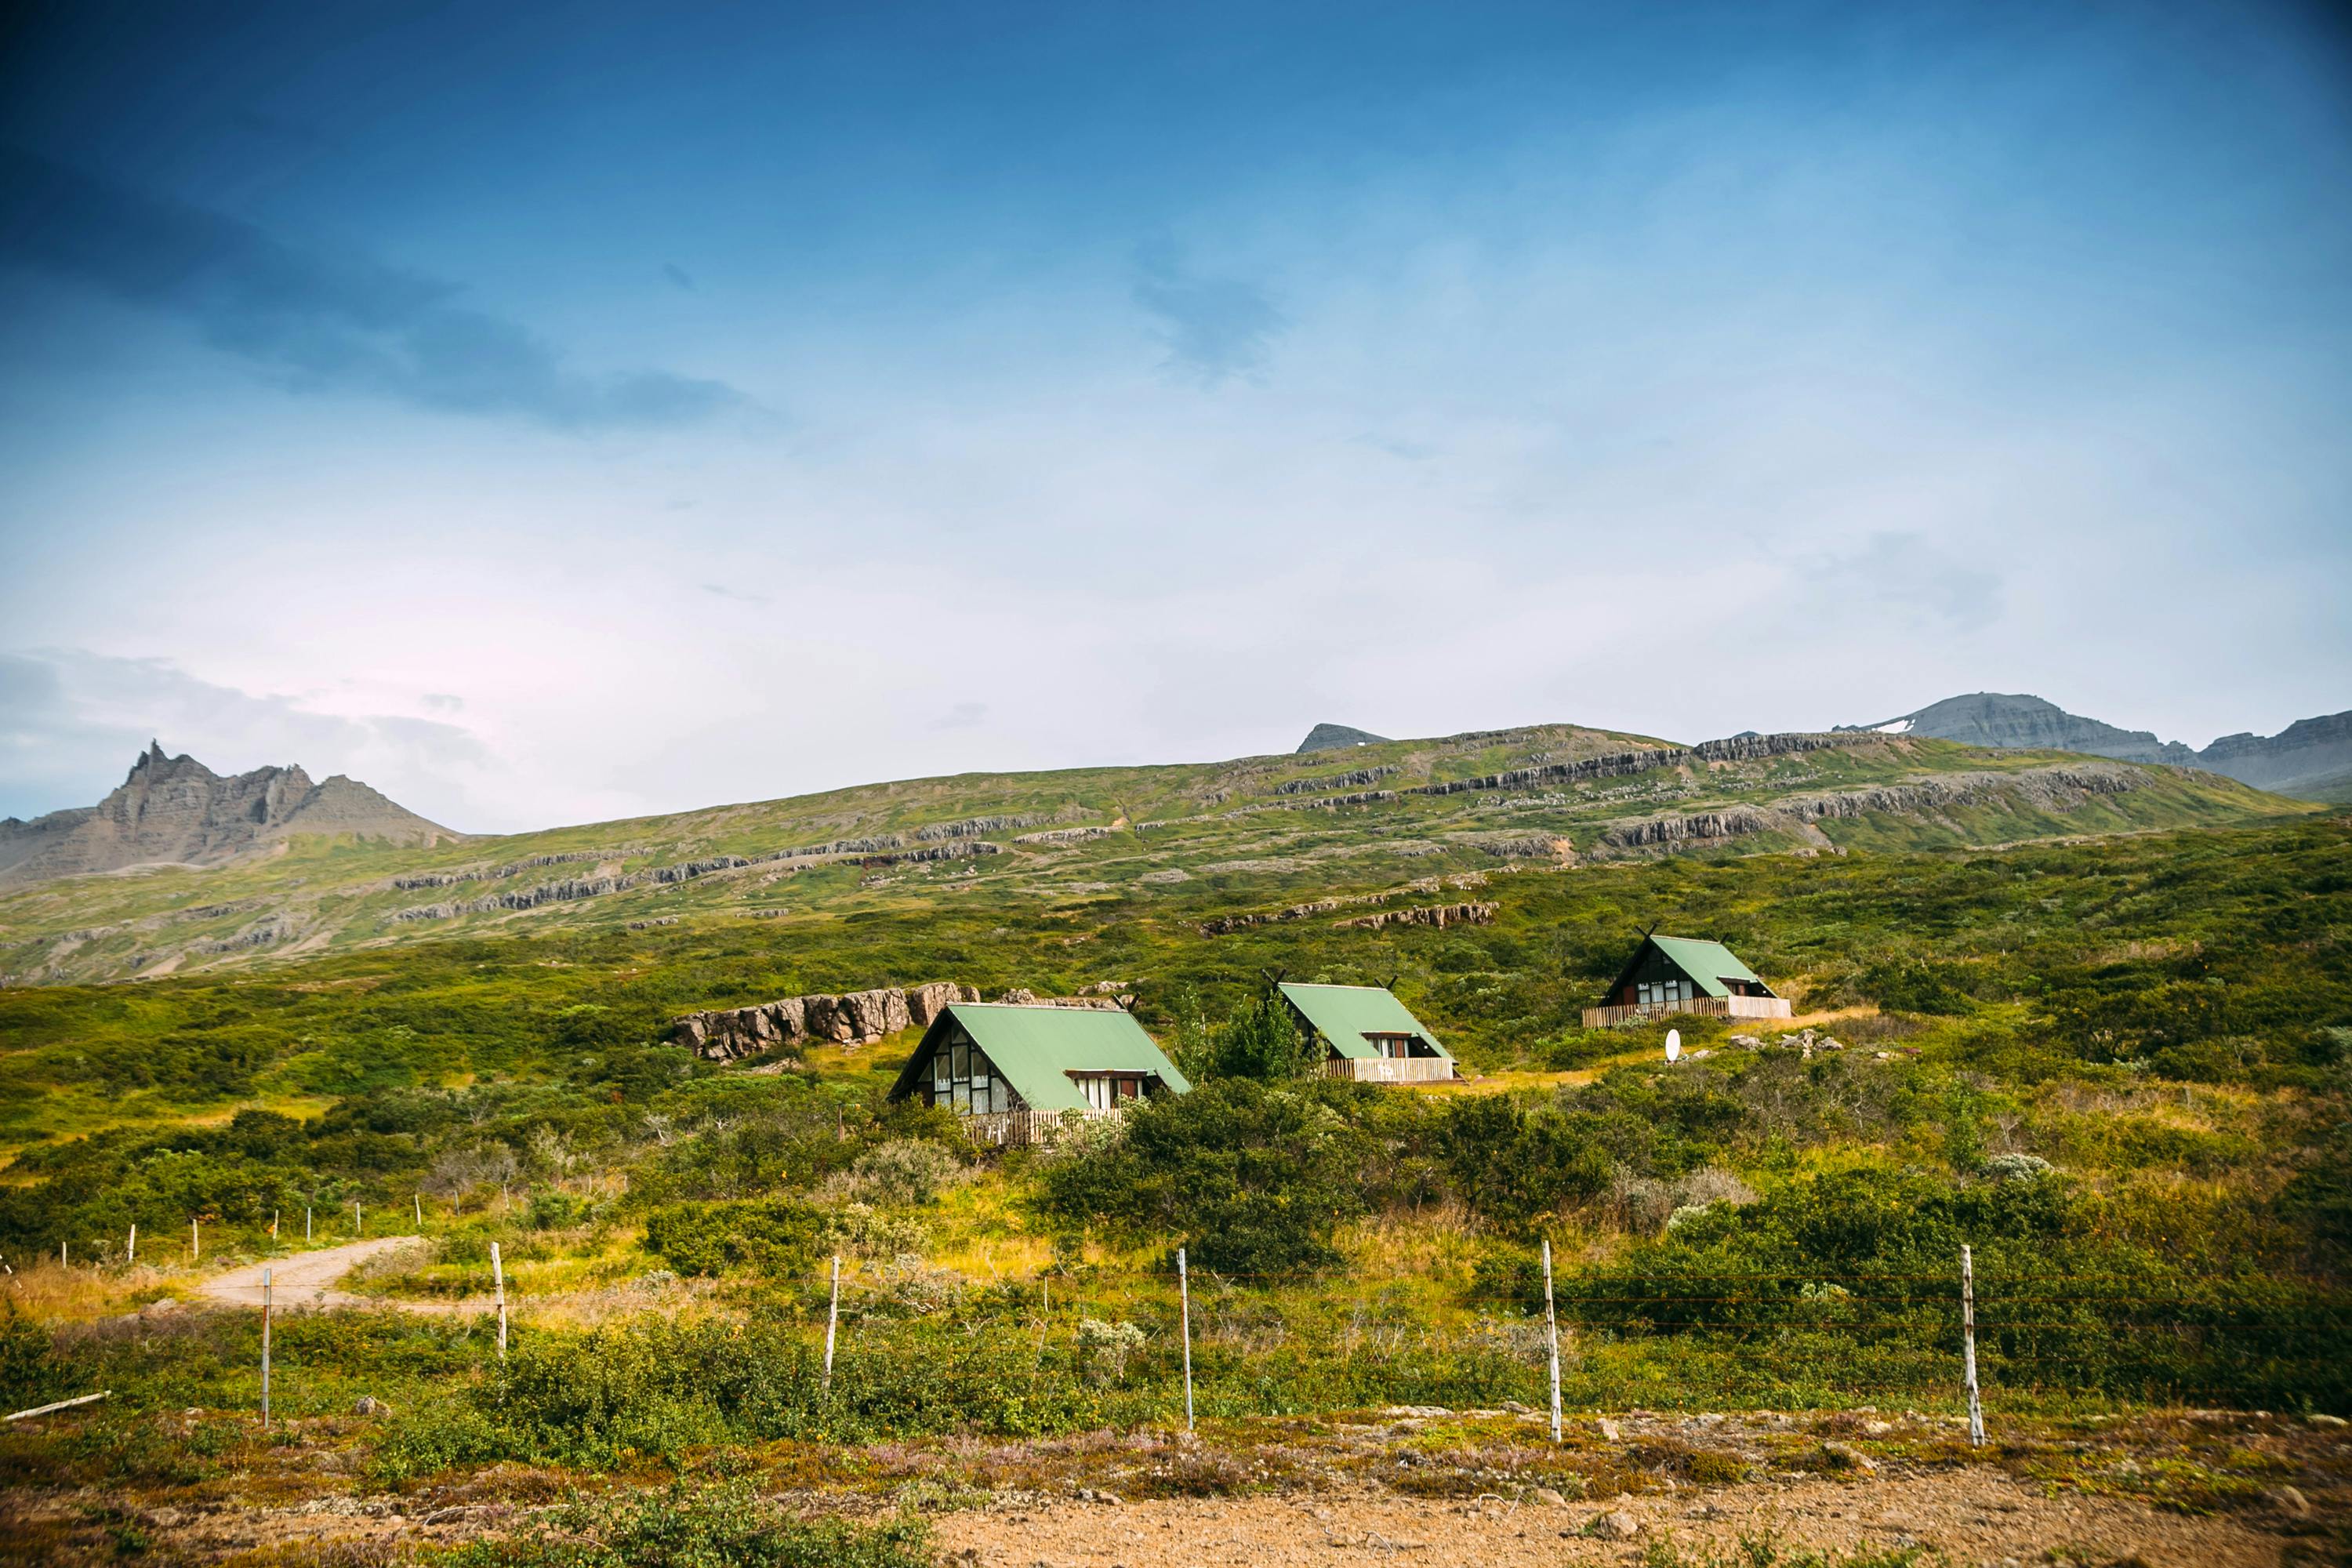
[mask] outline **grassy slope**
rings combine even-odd
[[[1221,1010],[1274,966],[1298,979],[1388,980],[1473,1064],[1537,1061],[1619,964],[1631,932],[1654,922],[1722,937],[1804,1005],[1910,1005],[1884,975],[1930,963],[1945,984],[2014,999],[2046,984],[2049,965],[2086,966],[2134,942],[2200,944],[2235,938],[2229,924],[2209,931],[2208,905],[2243,911],[2285,894],[2231,891],[2245,863],[2286,886],[2346,848],[2344,818],[2298,816],[2271,827],[2158,835],[1976,855],[1933,852],[1674,858],[1509,870],[1489,858],[1482,897],[1501,907],[1486,928],[1349,930],[1332,914],[1208,937],[1202,917],[1356,885],[1393,885],[1394,868],[1308,862],[1290,872],[1205,874],[1170,887],[1123,880],[1089,893],[1020,870],[952,886],[847,892],[846,906],[770,921],[724,914],[633,931],[610,919],[516,922],[483,932],[320,954],[297,963],[184,975],[141,984],[0,989],[0,1145],[126,1123],[217,1119],[245,1102],[299,1110],[387,1086],[560,1079],[565,1068],[554,1049],[567,1007],[601,1006],[623,1037],[655,1038],[676,1013],[805,992],[952,977],[994,990],[1019,984],[1050,995],[1108,979],[1138,984],[1142,1016],[1158,1027],[1188,988]],[[1120,846],[1087,859],[1104,882],[1120,858],[1148,863],[1156,851]]]
[[[2275,1201],[2287,1180],[2315,1166],[2343,1118],[2342,1064],[2315,1066],[2320,1026],[2352,1025],[2352,820],[2337,815],[2227,830],[2160,833],[1986,852],[1688,858],[1495,876],[1492,926],[1362,932],[1315,919],[1208,938],[1185,919],[1138,919],[1116,898],[1022,919],[967,902],[827,922],[798,944],[751,921],[429,943],[329,956],[298,967],[120,986],[0,992],[7,1123],[13,1136],[141,1116],[218,1119],[239,1103],[404,1083],[476,1085],[446,1143],[510,1140],[549,1118],[571,1126],[587,1163],[562,1184],[615,1205],[600,1229],[535,1233],[475,1198],[464,1221],[427,1217],[444,1255],[406,1288],[479,1289],[486,1238],[499,1235],[533,1313],[525,1341],[562,1351],[563,1291],[632,1279],[659,1265],[638,1250],[625,1192],[676,1154],[649,1132],[649,1115],[671,1118],[680,1149],[803,1086],[732,1068],[610,1094],[560,1047],[568,1008],[593,1005],[631,1024],[697,1001],[746,998],[905,968],[1056,990],[1104,974],[1140,977],[1154,1021],[1189,986],[1220,1012],[1272,964],[1302,978],[1387,978],[1475,1065],[1517,1068],[1522,1082],[1585,1080],[1622,1046],[1642,1059],[1604,1084],[1630,1104],[1673,1079],[1739,1113],[1718,1131],[1687,1133],[1762,1190],[1850,1168],[1955,1170],[1960,1114],[1989,1146],[2032,1149],[2102,1194],[2118,1237],[2157,1243],[2200,1279],[2242,1268],[2341,1279],[2341,1240],[2302,1243]],[[1473,1274],[1482,1256],[1510,1247],[1442,1204],[1426,1215],[1377,1214],[1344,1237],[1345,1271],[1281,1288],[1195,1279],[1204,1408],[1214,1411],[1538,1399],[1542,1377],[1503,1302]],[[1810,1006],[1857,1010],[1836,1027],[1859,1047],[1811,1066],[1731,1052],[1664,1074],[1653,1029],[1593,1040],[1573,1016],[1649,921],[1720,934]],[[1604,1405],[1917,1399],[1948,1385],[1948,1347],[1840,1359],[1836,1335],[1806,1342],[1814,1359],[1748,1355],[1738,1342],[1590,1337],[1570,1372],[1571,1402]],[[487,1351],[452,1326],[383,1322],[281,1347],[296,1375],[279,1395],[329,1412],[368,1391],[424,1409],[477,1377]],[[991,1166],[926,1213],[929,1262],[979,1280],[1033,1279],[1053,1254],[1024,1209],[1023,1169]],[[1083,1315],[1167,1323],[1165,1272],[1148,1250],[1087,1255],[1105,1266],[1055,1285],[1056,1347]],[[712,1294],[623,1293],[628,1312],[677,1316],[783,1302],[802,1330],[823,1321],[820,1275],[726,1281]],[[898,1298],[920,1284],[879,1265],[856,1271],[862,1354],[930,1354]],[[137,1396],[150,1405],[249,1404],[250,1344],[225,1337],[216,1369],[177,1349],[173,1382]],[[404,1206],[425,1152],[395,1138],[364,1163],[328,1167],[331,1204],[364,1195],[372,1215]],[[1165,1414],[1173,1373],[1150,1351],[1084,1422]],[[875,1091],[893,1057],[889,1048],[814,1056],[818,1086],[846,1100]],[[1990,1351],[2005,1408],[2069,1398],[2066,1374],[2035,1384],[2030,1346]],[[60,1316],[121,1309],[124,1290],[185,1288],[169,1267],[162,1277],[82,1273]],[[1559,1231],[1567,1280],[1620,1257],[1627,1237],[1591,1215]],[[1356,1348],[1368,1304],[1434,1337]],[[1034,1383],[1029,1296],[995,1333]],[[251,1215],[219,1214],[206,1232],[224,1251],[257,1245]],[[1980,1277],[1990,1300],[2018,1283]]]
[[[1549,858],[1529,842],[1566,838],[1590,858],[1608,824],[1969,773],[2018,777],[2081,760],[1888,738],[1829,752],[1591,781],[1538,791],[1481,791],[1321,810],[1305,805],[1324,792],[1278,795],[1278,784],[1393,767],[1376,785],[1390,790],[1657,744],[1633,737],[1559,725],[1438,741],[1390,742],[1341,752],[1209,763],[917,780],[415,851],[345,840],[299,839],[277,857],[210,870],[165,869],[72,879],[0,895],[0,977],[26,984],[255,967],[360,949],[486,933],[601,931],[649,920],[776,915],[776,938],[797,945],[824,924],[924,911],[957,926],[951,907],[972,901],[1023,918],[1093,900],[1116,900],[1129,916],[1180,918],[1230,905],[1391,888],[1410,879]],[[2053,809],[2021,786],[1947,812],[1878,812],[1718,842],[1697,852],[1717,857],[1800,847],[1934,848],[2234,822],[2310,809],[2212,775],[2134,768],[2135,788]],[[1009,851],[956,863],[871,869],[838,861],[795,869],[767,864],[531,909],[399,922],[401,910],[579,877],[627,874],[721,855],[758,857],[793,847],[998,815],[1043,820],[983,835]],[[438,889],[397,889],[393,877],[500,867],[539,856],[588,854],[596,857]],[[1021,832],[1087,825],[1118,829],[1083,845],[1014,845]],[[236,939],[274,924],[268,940],[238,946]]]

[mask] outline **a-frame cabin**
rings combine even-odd
[[[1585,1027],[1606,1026],[1677,1013],[1739,1018],[1785,1018],[1791,1016],[1791,1006],[1722,943],[1708,940],[1651,935],[1645,936],[1598,1005],[1585,1009],[1581,1017]]]

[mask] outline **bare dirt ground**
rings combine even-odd
[[[942,1568],[1504,1568],[1637,1564],[1662,1544],[1690,1559],[1745,1561],[1741,1544],[1769,1534],[1784,1555],[1921,1548],[1927,1564],[2096,1568],[2290,1568],[2345,1562],[2340,1512],[2331,1509],[2300,1515],[2279,1506],[2197,1518],[2114,1497],[2053,1496],[1995,1469],[1740,1484],[1699,1496],[1622,1498],[1598,1504],[1415,1500],[1369,1489],[1307,1496],[1087,1501],[1033,1499],[968,1508],[934,1518],[935,1542]],[[499,1502],[326,1497],[289,1507],[153,1509],[140,1516],[156,1549],[171,1561],[221,1562],[260,1550],[274,1563],[396,1562],[514,1526],[523,1510]],[[39,1536],[42,1513],[88,1514],[87,1500],[19,1498],[17,1519]],[[876,1500],[836,1499],[831,1504],[870,1515]]]
[[[1367,1494],[1307,1499],[1180,1500],[1115,1506],[1076,1504],[1033,1511],[977,1510],[945,1516],[937,1527],[944,1561],[995,1568],[1205,1568],[1213,1564],[1357,1568],[1597,1564],[1637,1562],[1661,1540],[1693,1554],[1729,1555],[1744,1538],[1771,1533],[1786,1552],[1921,1546],[1956,1564],[2142,1563],[2149,1568],[2278,1568],[2294,1537],[2275,1533],[2284,1517],[2188,1518],[2116,1498],[2052,1499],[1998,1472],[1959,1473],[1734,1486],[1701,1497],[1621,1499],[1601,1504],[1533,1505],[1494,1500],[1444,1503]]]

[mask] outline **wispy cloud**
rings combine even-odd
[[[682,268],[674,264],[666,263],[661,271],[666,279],[679,289],[688,292],[698,292],[698,287],[695,279]]]
[[[1944,621],[1953,630],[1972,631],[1991,624],[2002,612],[2004,585],[2000,575],[1916,532],[1883,531],[1872,534],[1860,548],[1816,562],[1818,582],[1840,597],[1880,601],[1924,611]]]
[[[425,693],[421,699],[425,706],[437,711],[459,711],[465,707],[463,699],[457,695],[446,693]]]
[[[963,730],[978,727],[990,710],[985,703],[968,700],[955,704],[945,713],[935,719],[929,727],[936,731]]]
[[[702,592],[710,595],[746,605],[765,606],[772,602],[767,596],[718,583],[706,583],[698,585]]]
[[[459,286],[364,258],[303,250],[238,219],[134,191],[20,150],[0,148],[0,261],[60,274],[141,305],[193,321],[212,346],[266,369],[293,390],[373,395],[452,413],[520,416],[567,429],[677,426],[750,405],[743,395],[724,383],[648,370],[594,377],[565,368],[561,352],[518,323],[461,304]]]
[[[1189,270],[1180,249],[1170,241],[1154,241],[1139,247],[1137,260],[1140,274],[1133,291],[1138,303],[1160,321],[1160,334],[1170,353],[1161,368],[1177,378],[1213,388],[1236,376],[1253,380],[1262,377],[1273,341],[1289,323],[1261,289],[1239,279],[1203,276]]]
[[[1437,456],[1440,448],[1430,443],[1374,432],[1366,432],[1352,437],[1354,443],[1409,462],[1424,462]]]

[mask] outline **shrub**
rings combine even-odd
[[[1990,1157],[1983,1164],[1984,1174],[1994,1181],[2013,1181],[2034,1180],[2053,1173],[2054,1168],[2050,1162],[2036,1155],[2021,1152],[2008,1152]]]
[[[1454,1101],[1439,1123],[1438,1148],[1458,1192],[1477,1212],[1509,1227],[1524,1229],[1548,1215],[1557,1215],[1609,1189],[1612,1162],[1595,1138],[1575,1129],[1556,1103],[1530,1103],[1514,1096],[1494,1095]]]
[[[823,1251],[832,1220],[824,1211],[803,1201],[779,1198],[727,1203],[689,1203],[670,1205],[652,1212],[646,1225],[646,1246],[682,1275],[714,1275],[740,1268],[776,1276],[809,1268]]]
[[[515,1536],[470,1542],[441,1560],[456,1568],[928,1568],[933,1560],[925,1526],[915,1521],[899,1521],[869,1527],[835,1518],[799,1519],[742,1482],[695,1489],[680,1484],[663,1493],[612,1496],[577,1501],[535,1517]]]
[[[1124,1135],[1101,1146],[1060,1158],[1045,1168],[1040,1202],[1047,1215],[1067,1226],[1097,1225],[1129,1241],[1171,1240],[1184,1244],[1199,1267],[1234,1274],[1275,1274],[1323,1268],[1337,1259],[1328,1241],[1339,1224],[1362,1206],[1358,1174],[1369,1152],[1366,1141],[1317,1089],[1276,1089],[1247,1079],[1226,1079],[1139,1105],[1124,1117]]]
[[[937,1142],[914,1139],[900,1139],[884,1142],[860,1154],[846,1172],[839,1173],[827,1184],[831,1194],[876,1206],[915,1206],[934,1202],[941,1187],[961,1169],[955,1158]]]
[[[1225,1023],[1209,1035],[1204,1049],[1195,1047],[1191,1053],[1202,1079],[1245,1079],[1264,1082],[1277,1082],[1313,1077],[1318,1068],[1320,1054],[1310,1034],[1300,1028],[1287,1001],[1270,989],[1230,1016]]]

